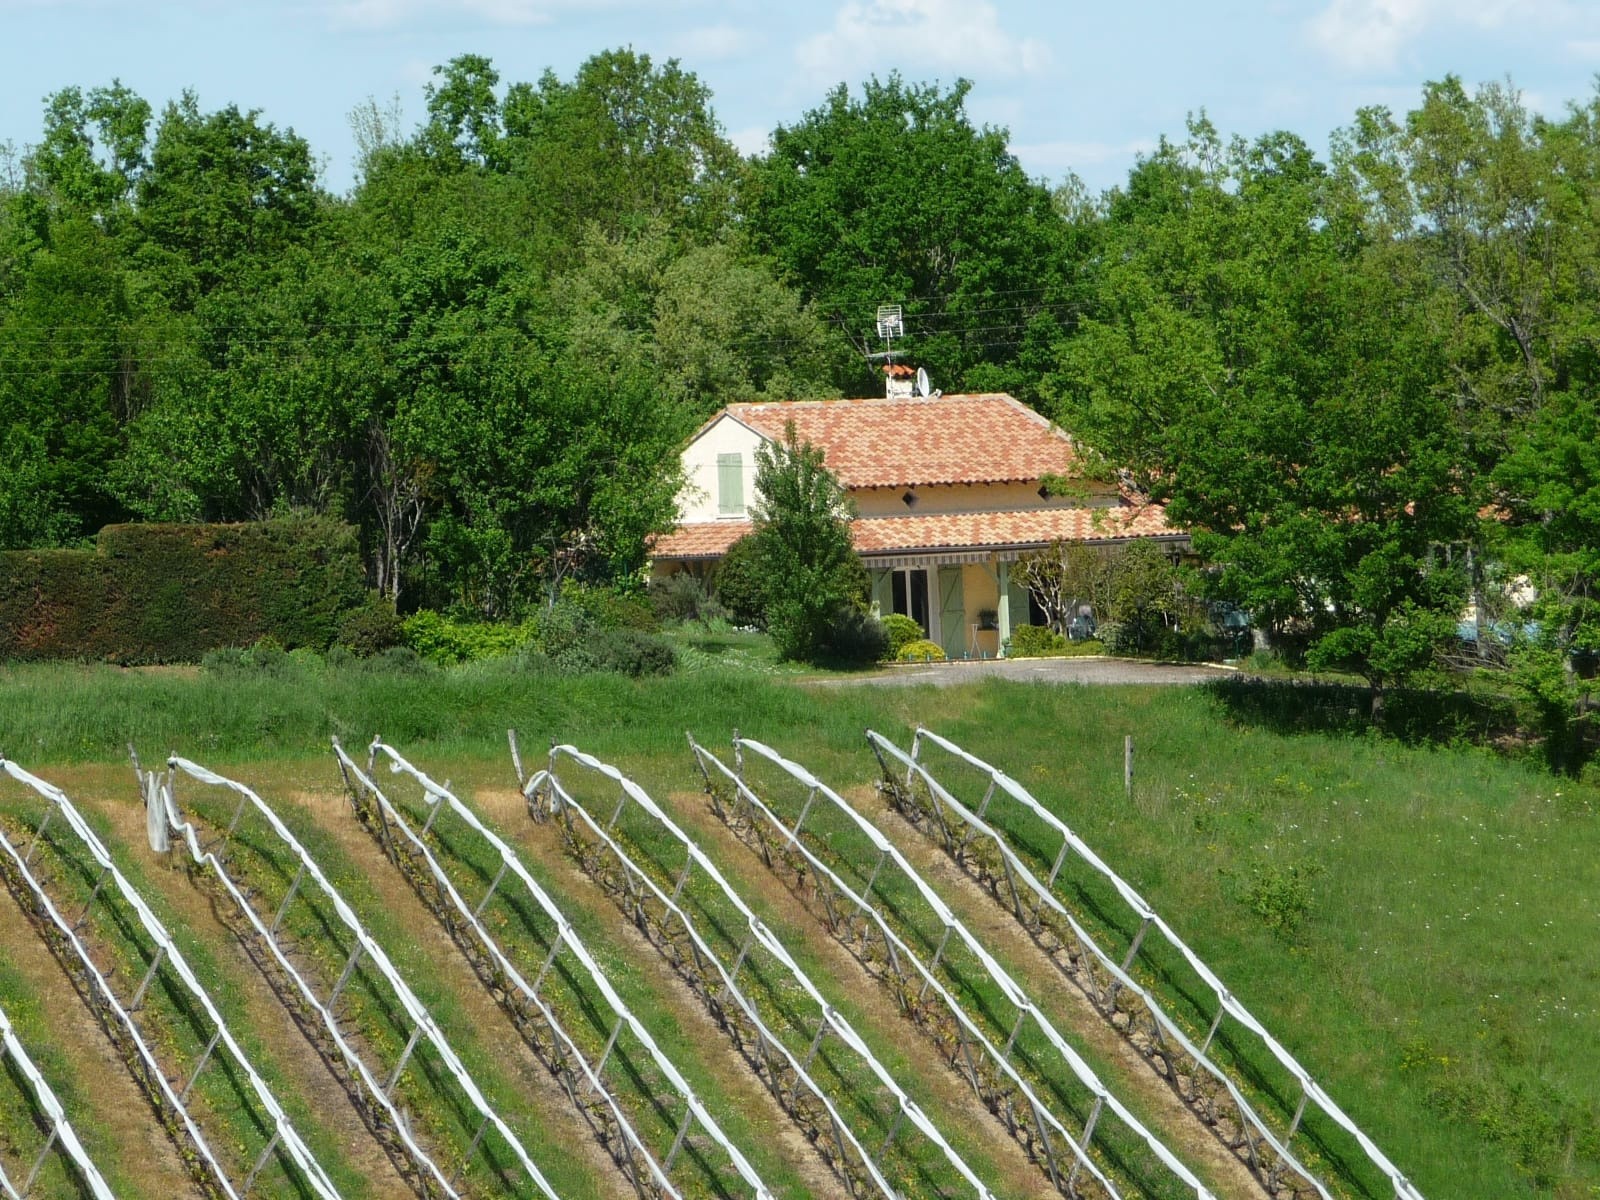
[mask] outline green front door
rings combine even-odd
[[[968,652],[968,639],[970,635],[964,605],[962,567],[938,567],[938,592],[940,604],[941,639],[947,657],[953,659],[962,657]]]

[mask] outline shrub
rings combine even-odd
[[[669,675],[677,668],[677,654],[674,648],[660,637],[629,629],[613,629],[599,631],[592,639],[589,647],[596,669],[614,672],[634,677]]]
[[[248,648],[227,647],[209,651],[201,658],[201,670],[216,674],[259,674],[283,678],[298,669],[313,664],[318,668],[323,666],[321,656],[304,648],[289,652],[272,637],[264,637]]]
[[[367,595],[354,528],[321,518],[293,518],[239,525],[122,525],[103,528],[92,551],[11,552],[0,555],[0,659],[99,659],[124,665],[200,661],[209,650],[252,643],[268,635],[284,646],[324,649],[333,643],[344,614],[363,605]]]
[[[659,626],[647,596],[611,587],[583,584],[568,580],[562,585],[557,604],[565,604],[584,611],[596,628],[626,628],[653,632]]]
[[[534,624],[535,631],[531,643],[532,648],[555,664],[573,673],[593,669],[595,665],[589,646],[597,627],[592,615],[584,609],[564,601],[558,601],[554,606],[540,613]]]
[[[430,662],[446,665],[511,655],[533,638],[533,629],[526,623],[518,625],[456,621],[432,610],[423,610],[406,617],[401,626],[405,645]]]
[[[411,675],[425,674],[433,669],[432,665],[411,648],[403,645],[397,645],[389,648],[364,661],[364,667],[369,671]]]
[[[1256,864],[1239,888],[1239,900],[1276,935],[1287,941],[1293,941],[1302,924],[1312,910],[1315,897],[1312,883],[1322,871],[1320,863],[1280,863],[1268,861]]]
[[[888,655],[889,637],[882,623],[868,613],[852,607],[841,607],[835,614],[834,619],[826,634],[819,657],[832,665],[843,666],[859,666],[880,661]]]
[[[926,639],[919,639],[904,644],[895,656],[898,662],[922,662],[945,661],[947,657],[942,647],[936,643]]]
[[[734,542],[719,563],[713,579],[713,594],[734,621],[742,625],[764,626],[766,604],[763,575],[757,557],[759,548],[751,536],[746,536]]]
[[[335,643],[359,658],[366,658],[403,644],[404,636],[402,623],[390,601],[378,596],[371,596],[365,605],[346,614],[340,621]]]
[[[1022,625],[1014,629],[1011,634],[1009,653],[1011,657],[1040,657],[1066,653],[1068,645],[1067,638],[1045,626]]]
[[[244,647],[222,647],[206,652],[202,657],[200,664],[201,671],[210,674],[222,675],[247,672],[251,667],[248,652]]]
[[[905,645],[924,638],[924,632],[920,624],[912,618],[904,614],[891,613],[881,617],[881,623],[888,637],[888,658],[897,659],[900,651]]]
[[[704,584],[700,579],[686,571],[678,571],[664,577],[652,578],[648,586],[648,596],[657,620],[679,622],[697,619],[702,609],[711,599]]]

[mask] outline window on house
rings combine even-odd
[[[901,569],[892,572],[892,608],[895,613],[907,615],[918,622],[926,633],[929,629],[928,594],[928,572],[923,569]]]
[[[719,454],[717,462],[718,470],[718,510],[720,515],[742,516],[745,512],[742,454],[736,452]]]

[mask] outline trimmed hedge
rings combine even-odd
[[[306,646],[321,650],[333,643],[344,615],[366,603],[367,595],[355,529],[339,522],[314,518],[296,518],[235,525],[125,525],[105,527],[92,551],[17,551],[0,553],[0,660],[91,660],[126,665],[199,661],[209,649],[253,644],[267,636],[289,649]]]

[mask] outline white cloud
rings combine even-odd
[[[1124,142],[1057,140],[1033,143],[1016,143],[1011,146],[1012,151],[1031,175],[1054,174],[1069,170],[1079,171],[1083,169],[1108,163],[1131,162],[1136,156],[1153,152],[1157,144],[1154,139],[1140,138]]]
[[[743,29],[726,23],[690,30],[674,37],[670,44],[671,54],[685,60],[687,66],[693,68],[698,63],[725,61],[747,55],[762,44],[764,39],[753,30]]]
[[[768,126],[753,126],[727,131],[726,136],[729,142],[743,155],[765,154],[770,148],[771,131]]]
[[[1396,67],[1404,50],[1425,35],[1443,26],[1469,26],[1485,32],[1503,28],[1509,23],[1559,25],[1572,20],[1576,13],[1568,0],[1329,0],[1325,7],[1308,21],[1308,31],[1313,42],[1338,64],[1353,71],[1386,70]]]
[[[1001,27],[996,6],[986,0],[848,0],[839,9],[830,28],[802,42],[795,54],[802,68],[837,76],[846,64],[881,63],[887,58],[898,64],[921,67],[938,66],[961,72],[982,68],[1030,73],[1042,70],[1051,59],[1047,45],[1037,38],[1012,36]]]
[[[558,16],[579,9],[615,7],[602,0],[496,0],[338,0],[327,9],[335,28],[373,30],[391,29],[421,20],[434,20],[464,17],[497,26],[526,26],[546,24]]]

